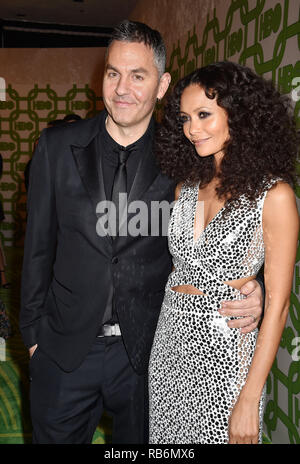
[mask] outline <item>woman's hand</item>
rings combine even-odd
[[[229,421],[229,444],[258,444],[259,428],[259,401],[255,400],[251,400],[240,397],[236,403],[231,414]]]

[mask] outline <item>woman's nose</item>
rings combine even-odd
[[[189,133],[190,135],[194,135],[194,134],[198,133],[201,128],[201,124],[199,120],[198,121],[193,119],[191,119],[189,125],[189,129],[188,127]]]

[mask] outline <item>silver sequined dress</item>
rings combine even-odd
[[[194,242],[194,230],[195,214],[198,197],[198,185],[192,187],[184,185],[181,190],[179,198],[174,207],[169,226],[169,248],[173,257],[174,271],[170,274],[166,287],[165,295],[150,357],[149,372],[150,423],[150,443],[209,444],[221,444],[228,443],[228,422],[231,411],[246,380],[247,375],[255,349],[257,330],[242,335],[238,329],[230,329],[227,325],[228,318],[221,316],[218,311],[223,300],[234,300],[243,298],[239,291],[223,283],[223,282],[256,275],[264,261],[264,248],[262,224],[262,213],[265,196],[273,181],[258,199],[257,204],[253,206],[244,196],[240,198],[240,208],[233,208],[225,217],[223,207],[207,226],[198,239]],[[171,288],[178,285],[192,285],[202,291],[204,295],[187,294],[176,292]],[[265,392],[264,388],[259,407],[260,429],[259,441],[262,441],[262,427]]]

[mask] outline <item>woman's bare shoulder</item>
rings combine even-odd
[[[175,191],[175,200],[177,201],[179,197],[181,190],[182,186],[184,182],[181,182],[177,184]]]
[[[273,205],[282,205],[287,203],[285,202],[290,202],[295,203],[296,201],[295,193],[291,186],[287,183],[283,181],[277,181],[276,184],[271,187],[267,194],[265,203],[265,207],[267,207]]]
[[[268,192],[265,199],[263,215],[264,221],[266,223],[274,223],[279,222],[286,221],[293,218],[295,222],[299,222],[299,217],[296,200],[296,196],[294,191],[292,187],[287,183],[282,181],[278,181]]]

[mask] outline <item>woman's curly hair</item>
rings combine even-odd
[[[232,62],[225,61],[212,64],[198,69],[182,79],[176,84],[169,98],[165,109],[163,122],[157,133],[155,150],[162,172],[179,183],[185,181],[191,185],[200,182],[200,186],[205,186],[217,175],[219,182],[216,190],[218,197],[224,199],[227,206],[234,204],[239,206],[239,197],[244,194],[251,202],[255,202],[258,196],[266,187],[270,178],[279,177],[293,186],[295,182],[295,173],[299,139],[293,115],[293,107],[289,97],[281,95],[275,88],[272,81],[268,81],[257,75],[250,69]],[[216,98],[217,104],[227,112],[230,139],[224,146],[224,154],[218,174],[216,172],[214,156],[200,157],[191,143],[184,135],[180,115],[180,100],[184,89],[191,85],[198,85],[205,91],[207,98]]]

